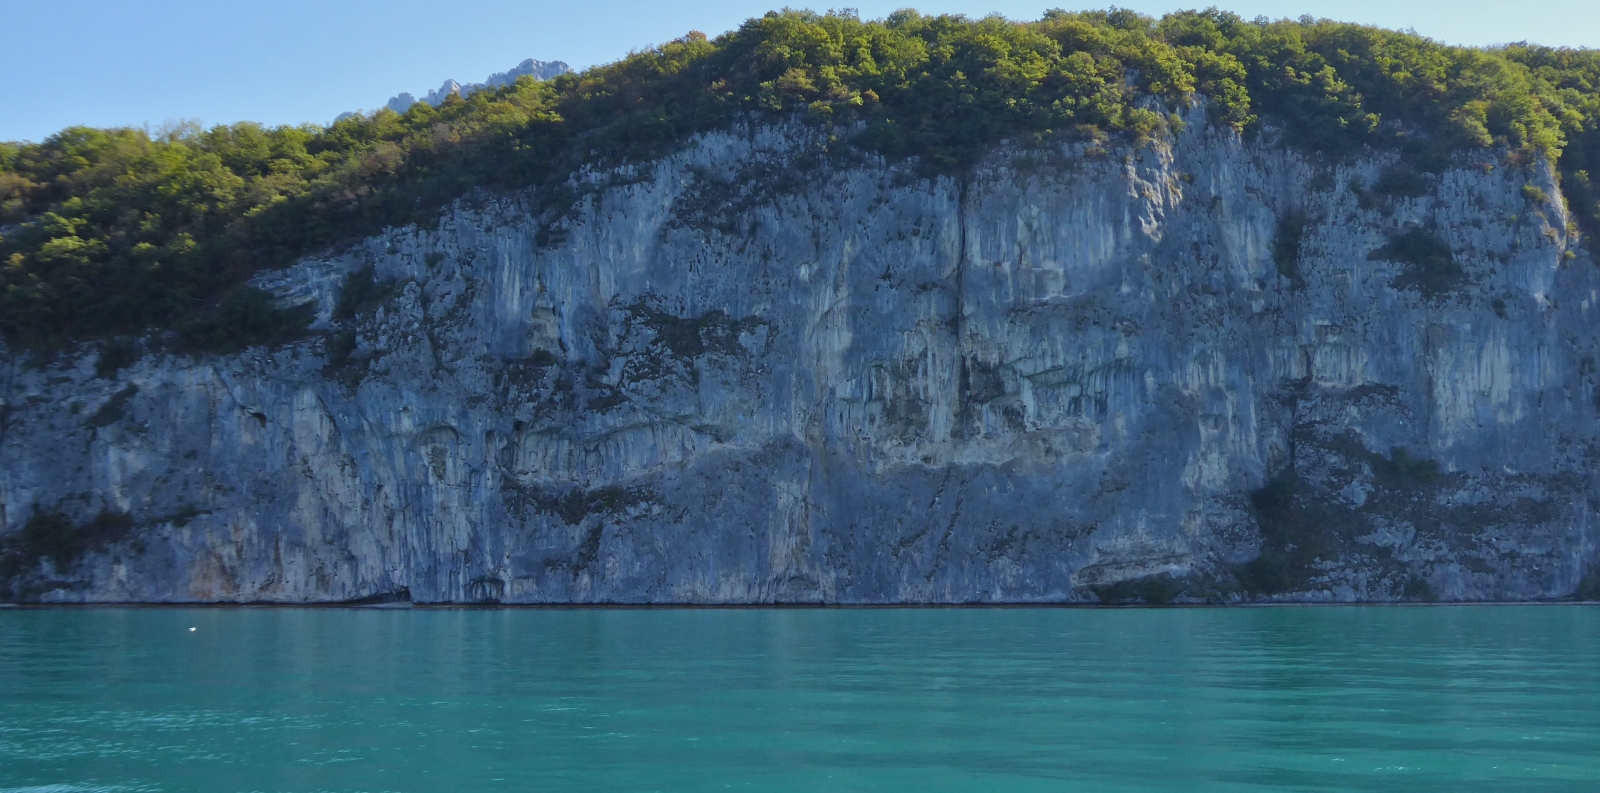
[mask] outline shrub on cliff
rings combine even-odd
[[[697,33],[585,72],[452,98],[436,108],[420,102],[401,115],[386,110],[320,127],[180,127],[153,135],[138,130],[69,128],[39,144],[0,144],[0,334],[11,345],[47,349],[72,341],[165,330],[183,334],[190,348],[225,349],[292,338],[305,313],[273,305],[241,284],[258,270],[398,224],[433,218],[441,206],[473,189],[559,188],[580,167],[644,161],[668,152],[694,134],[746,118],[803,119],[848,133],[848,143],[937,172],[964,168],[996,143],[1149,138],[1173,122],[1169,112],[1190,96],[1206,97],[1213,123],[1251,132],[1269,119],[1297,146],[1338,156],[1367,147],[1394,145],[1436,164],[1453,149],[1497,147],[1557,159],[1583,221],[1600,225],[1600,205],[1590,174],[1600,177],[1600,70],[1595,53],[1521,46],[1487,50],[1448,47],[1416,35],[1324,21],[1249,21],[1217,11],[1175,13],[1159,20],[1117,10],[1085,13],[1050,12],[1034,23],[898,12],[883,20],[865,22],[851,13],[774,12],[713,40]]]

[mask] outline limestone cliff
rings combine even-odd
[[[762,127],[710,135],[649,168],[587,175],[576,208],[556,214],[518,195],[461,203],[432,229],[406,227],[257,279],[287,302],[317,301],[316,335],[292,347],[203,360],[152,354],[114,372],[91,352],[40,368],[17,354],[0,363],[0,520],[9,598],[48,601],[335,601],[407,597],[418,602],[792,603],[1551,599],[1594,587],[1600,365],[1596,266],[1570,246],[1562,196],[1547,166],[1463,160],[1438,175],[1409,175],[1415,189],[1379,190],[1395,156],[1320,163],[1275,142],[1208,127],[1198,109],[1183,133],[1141,148],[999,151],[964,177],[925,178],[912,166],[847,156],[814,130]],[[347,282],[367,298],[338,300]]]

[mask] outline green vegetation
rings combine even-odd
[[[1402,596],[1405,600],[1415,602],[1438,602],[1439,598],[1431,584],[1423,577],[1413,574],[1408,580],[1402,591]]]
[[[65,574],[84,554],[127,539],[133,528],[132,518],[125,513],[102,510],[95,518],[81,526],[74,526],[69,518],[59,511],[36,511],[4,550],[8,568],[28,564],[40,559],[51,559],[58,574]]]
[[[1589,602],[1600,602],[1600,570],[1590,569],[1581,580],[1572,597],[1577,600]]]
[[[1185,594],[1190,582],[1175,578],[1170,574],[1163,573],[1157,575],[1094,586],[1090,588],[1101,604],[1126,604],[1169,605]]]
[[[1300,212],[1293,212],[1279,219],[1272,247],[1272,257],[1279,273],[1289,280],[1296,287],[1302,286],[1302,281],[1298,273],[1299,252],[1307,222],[1305,215]]]
[[[1398,289],[1416,288],[1429,300],[1442,296],[1459,287],[1466,278],[1465,272],[1455,260],[1450,246],[1429,229],[1416,228],[1391,238],[1387,244],[1369,254],[1369,260],[1384,260],[1400,263],[1406,266],[1404,272],[1395,278],[1393,284]]]
[[[104,427],[121,420],[125,416],[127,404],[137,392],[137,386],[130,383],[120,391],[110,397],[94,415],[90,417],[88,424],[93,427]]]
[[[1415,169],[1403,165],[1386,169],[1372,189],[1374,193],[1387,198],[1415,198],[1425,195],[1428,190],[1428,183],[1424,176]]]
[[[120,337],[109,340],[102,345],[96,361],[96,376],[103,378],[112,378],[122,369],[136,362],[140,356],[138,345],[132,340]]]
[[[1257,558],[1238,567],[1234,572],[1241,588],[1249,594],[1272,595],[1294,591],[1303,586],[1308,575],[1307,570],[1325,553],[1333,547],[1315,526],[1297,497],[1302,485],[1292,474],[1281,475],[1250,494],[1250,500],[1257,517],[1262,543]]]
[[[1413,489],[1437,483],[1441,476],[1441,469],[1436,460],[1411,457],[1404,447],[1393,447],[1388,458],[1377,457],[1372,462],[1373,471],[1379,482],[1385,486],[1395,489]]]
[[[1591,236],[1600,234],[1600,176],[1600,50],[1555,49],[1525,45],[1514,45],[1494,53],[1527,70],[1532,83],[1538,87],[1542,101],[1549,101],[1554,115],[1559,119],[1563,145],[1557,158],[1564,193],[1583,233]]]
[[[1078,14],[1053,11],[1030,23],[898,12],[881,21],[862,21],[853,14],[769,13],[713,40],[697,33],[580,74],[541,83],[532,80],[445,103],[346,119],[328,127],[188,126],[152,135],[140,130],[69,128],[39,144],[0,144],[0,336],[11,346],[50,351],[73,342],[159,331],[179,349],[224,351],[296,338],[310,314],[277,305],[244,283],[254,272],[406,222],[429,222],[446,203],[477,190],[534,189],[545,206],[561,209],[575,197],[570,176],[583,167],[642,162],[670,151],[694,133],[753,119],[799,119],[826,127],[846,144],[937,173],[966,168],[997,142],[1144,141],[1176,123],[1172,111],[1193,95],[1207,98],[1212,122],[1252,133],[1269,123],[1283,129],[1289,143],[1337,158],[1374,146],[1401,150],[1422,170],[1437,169],[1454,150],[1503,148],[1514,156],[1555,158],[1587,230],[1600,229],[1600,196],[1589,175],[1600,173],[1600,53],[1524,46],[1487,50],[1448,47],[1411,34],[1321,21],[1252,22],[1218,11],[1176,13],[1158,20],[1115,9]]]
[[[397,286],[391,281],[378,281],[375,277],[375,268],[370,264],[347,275],[340,291],[339,297],[333,311],[334,318],[341,320],[348,320],[374,307],[394,294]]]

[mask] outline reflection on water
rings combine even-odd
[[[1600,764],[1600,608],[1580,606],[1115,610],[1017,609],[751,610],[0,610],[0,791],[590,791],[1236,791],[1595,790]]]

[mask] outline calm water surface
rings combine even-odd
[[[1268,791],[1600,791],[1600,607],[1505,607],[1108,610],[275,610],[0,610],[0,791]]]

